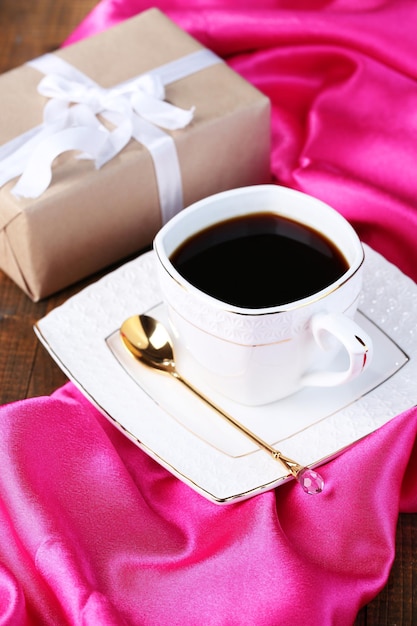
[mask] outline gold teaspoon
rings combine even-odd
[[[207,397],[181,376],[176,367],[171,339],[164,325],[154,318],[144,314],[130,317],[121,326],[120,333],[125,346],[134,357],[150,367],[170,375],[183,384],[199,397],[227,421],[254,442],[257,446],[270,454],[274,460],[279,461],[285,468],[300,484],[307,494],[318,494],[324,489],[324,480],[317,472],[300,464],[285,456],[233,417],[218,407]]]

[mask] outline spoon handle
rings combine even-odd
[[[250,439],[260,448],[267,452],[275,460],[280,462],[285,468],[301,485],[306,492],[310,494],[316,494],[321,492],[324,487],[324,481],[320,474],[309,468],[302,466],[293,460],[283,454],[261,438],[232,416],[219,407],[209,398],[180,375],[175,369],[169,372],[176,380],[184,385],[218,413],[221,417]]]

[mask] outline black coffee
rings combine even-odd
[[[199,232],[184,242],[171,256],[171,260],[178,272],[192,284],[208,294],[224,302],[247,308],[261,308],[286,304],[301,299],[319,291],[332,283],[347,271],[348,263],[336,246],[323,235],[305,225],[277,215],[265,212],[226,220]]]

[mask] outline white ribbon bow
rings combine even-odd
[[[185,128],[193,118],[194,109],[184,110],[165,101],[165,85],[223,61],[208,49],[201,49],[197,51],[109,89],[105,89],[57,55],[47,54],[33,60],[28,64],[45,75],[38,85],[38,91],[49,99],[44,108],[43,123],[10,141],[0,147],[0,187],[15,177],[21,176],[11,192],[17,197],[37,198],[48,188],[52,178],[52,163],[57,156],[68,150],[75,150],[81,153],[77,158],[92,159],[98,169],[119,153],[132,138],[145,146],[153,159],[163,224],[183,207],[181,175],[174,139],[164,131]],[[98,114],[114,126],[110,131],[97,118]]]
[[[160,77],[147,73],[126,84],[106,90],[98,85],[88,85],[57,75],[49,75],[44,77],[39,84],[38,89],[39,93],[51,99],[45,106],[45,119],[55,118],[72,103],[82,104],[95,114],[105,113],[107,111],[119,112],[122,116],[129,117],[133,111],[150,122],[166,129],[173,130],[185,127],[192,120],[194,109],[184,110],[165,101],[165,89]]]
[[[170,130],[184,128],[192,120],[194,109],[187,111],[166,102],[164,86],[158,76],[144,75],[126,84],[107,90],[90,81],[80,82],[55,74],[49,74],[40,81],[38,88],[40,94],[50,98],[44,109],[43,124],[36,133],[1,161],[0,185],[21,174],[20,179],[11,192],[18,197],[39,197],[51,183],[53,160],[60,154],[69,150],[82,151],[81,158],[93,159],[98,169],[119,153],[131,139],[142,134],[146,126],[145,122]],[[99,113],[116,127],[111,132],[95,117]]]

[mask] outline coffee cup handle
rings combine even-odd
[[[356,322],[343,314],[331,313],[318,313],[312,317],[310,324],[314,339],[321,349],[325,350],[329,348],[329,338],[334,337],[345,347],[349,357],[349,365],[347,369],[342,371],[319,371],[308,373],[304,376],[302,382],[303,386],[334,386],[341,385],[357,377],[371,361],[373,349],[371,338]]]

